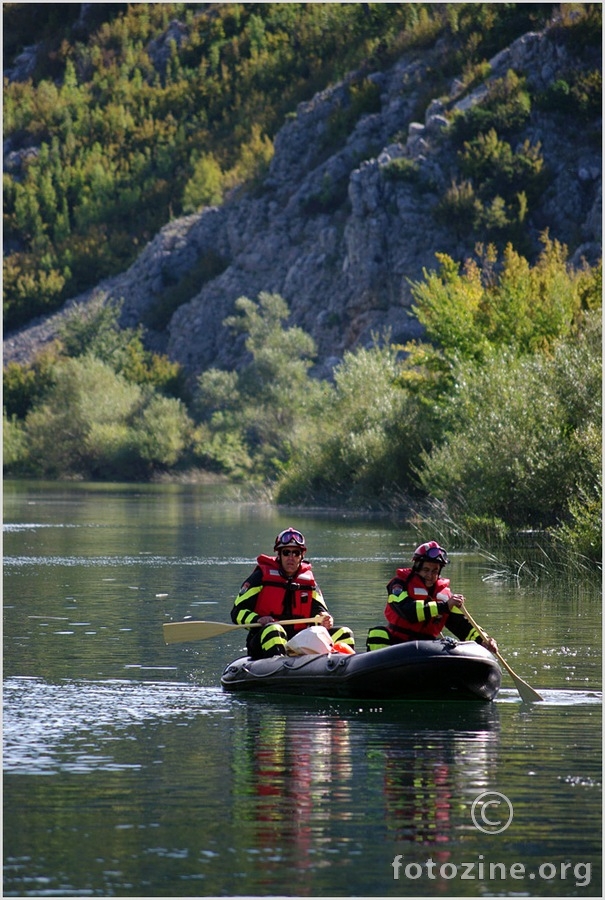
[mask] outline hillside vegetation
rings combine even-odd
[[[476,530],[548,529],[553,541],[592,564],[601,559],[601,266],[570,263],[568,248],[543,231],[537,255],[523,223],[545,184],[540,146],[510,139],[535,100],[513,71],[451,125],[461,176],[444,191],[436,210],[469,248],[464,266],[444,251],[412,286],[413,312],[425,336],[401,346],[382,333],[370,345],[347,352],[329,380],[313,377],[316,343],[306,329],[289,323],[289,306],[282,296],[269,290],[239,299],[225,326],[241,340],[242,362],[238,369],[207,368],[192,382],[177,363],[147,347],[143,327],[120,328],[120,304],[99,299],[67,316],[54,343],[27,364],[8,363],[4,373],[4,468],[9,475],[62,478],[137,479],[190,476],[195,471],[266,487],[278,502],[408,509],[426,499],[438,503],[442,515]],[[105,21],[57,20],[52,5],[40,4],[35,27],[20,4],[5,4],[5,44],[16,53],[25,45],[40,41],[30,77],[5,83],[5,135],[11,147],[5,173],[5,328],[17,327],[128,266],[159,228],[172,217],[221,201],[238,187],[259,191],[283,119],[298,104],[355,68],[354,105],[333,120],[328,142],[338,142],[349,126],[343,117],[372,111],[377,96],[362,72],[386,66],[407,48],[444,43],[431,88],[460,71],[471,85],[484,74],[486,59],[529,29],[544,27],[556,10],[554,29],[581,54],[600,45],[601,19],[598,5],[504,4],[107,4]],[[600,70],[588,65],[557,82],[538,102],[592,123],[601,102]],[[420,176],[409,159],[392,160],[385,177],[406,183]],[[320,214],[338,201],[329,185],[315,200]],[[178,291],[165,302],[179,306]]]
[[[521,33],[545,24],[555,4],[205,4],[144,3],[131,5],[107,4],[110,20],[78,26],[69,20],[61,27],[51,4],[4,4],[4,40],[11,47],[37,43],[45,21],[47,34],[35,58],[31,79],[4,84],[4,136],[11,148],[4,179],[4,323],[7,330],[49,311],[109,275],[124,270],[166,221],[205,204],[220,202],[226,191],[261,174],[272,154],[272,140],[289,110],[353,69],[385,66],[406,48],[448,39],[440,70],[431,76],[434,81],[464,70],[471,79],[475,68]],[[598,102],[596,85],[566,85],[570,108]],[[359,93],[358,104],[372,104],[372,90]]]

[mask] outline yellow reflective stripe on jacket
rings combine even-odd
[[[246,592],[238,595],[235,600],[235,606],[238,607],[243,605],[249,600],[258,595],[262,589],[263,585],[258,585],[248,589]]]
[[[236,617],[236,624],[244,625],[248,625],[253,623],[259,618],[256,613],[246,609],[242,609],[237,612]]]
[[[427,618],[435,618],[439,615],[437,602],[435,600],[431,600],[426,604],[425,611],[427,614]]]
[[[416,600],[415,605],[416,617],[418,622],[424,622],[430,619],[435,618],[439,615],[437,602],[433,600],[427,602],[422,600]]]
[[[236,611],[236,624],[250,624],[254,622],[259,618],[257,613],[247,608],[247,603],[258,595],[262,589],[262,584],[251,588],[247,591],[236,598],[234,604]]]
[[[275,623],[264,628],[261,635],[261,645],[264,651],[270,650],[279,645],[285,647],[287,642],[283,628],[276,623]]]
[[[425,610],[424,605],[424,601],[420,600],[416,600],[415,603],[416,618],[418,622],[422,622],[426,620]]]

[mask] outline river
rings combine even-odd
[[[276,508],[239,500],[217,486],[60,484],[7,481],[4,486],[4,896],[90,896],[183,897],[236,896],[367,897],[601,896],[601,595],[597,585],[579,584],[573,590],[548,582],[527,586],[494,577],[494,564],[477,552],[453,552],[447,574],[475,617],[498,640],[502,656],[546,699],[540,704],[524,704],[506,672],[495,703],[371,703],[230,695],[219,687],[222,668],[244,650],[243,633],[236,631],[198,643],[164,645],[162,623],[190,616],[228,623],[232,600],[260,552],[271,552],[276,532],[293,523],[305,533],[314,570],[336,622],[353,626],[362,651],[369,626],[381,623],[388,579],[424,538],[387,517]],[[492,810],[509,810],[507,827],[495,829],[492,814],[477,818],[490,801]]]

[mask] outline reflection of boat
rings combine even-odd
[[[497,695],[501,681],[501,670],[496,660],[488,650],[475,642],[459,642],[447,638],[433,641],[412,641],[372,652],[352,655],[335,653],[297,657],[275,657],[254,661],[247,657],[237,659],[226,667],[221,678],[222,687],[230,691],[266,692],[324,697],[341,697],[382,700],[492,700]]]

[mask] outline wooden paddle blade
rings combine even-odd
[[[163,624],[164,639],[166,644],[202,640],[220,635],[236,629],[260,627],[258,623],[248,624],[231,624],[197,620]],[[283,625],[296,624],[321,624],[321,615],[310,618],[283,620],[279,623]]]
[[[228,632],[234,629],[240,629],[246,627],[241,625],[230,624],[207,621],[195,621],[191,621],[170,623],[163,624],[163,629],[164,639],[166,644],[201,640],[214,637]]]
[[[511,667],[498,651],[496,656],[500,662],[510,675],[514,682],[518,692],[524,702],[538,702],[543,701],[543,697],[515,673]],[[473,618],[465,604],[462,609],[468,620],[484,639],[488,638],[487,633],[478,624]]]
[[[530,703],[543,701],[544,699],[541,695],[515,673],[505,659],[503,659],[498,652],[497,656],[500,662],[509,673],[515,684],[519,694],[524,702]]]

